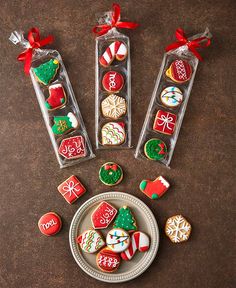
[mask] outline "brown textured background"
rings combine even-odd
[[[207,25],[214,36],[211,47],[203,52],[205,60],[199,66],[172,163],[172,169],[168,170],[153,162],[139,162],[133,158],[134,150],[124,151],[97,151],[95,159],[64,170],[59,169],[42,117],[30,79],[23,74],[23,64],[16,62],[16,57],[22,50],[9,43],[8,38],[12,30],[19,29],[26,31],[33,26],[39,26],[43,37],[51,33],[55,36],[55,41],[51,47],[58,49],[63,58],[79,104],[90,137],[94,147],[94,38],[90,30],[95,23],[95,13],[106,11],[110,8],[112,1],[28,1],[1,1],[0,18],[0,66],[1,107],[0,120],[1,133],[0,154],[0,205],[0,287],[45,288],[72,287],[111,287],[111,285],[95,281],[79,269],[70,252],[68,241],[68,232],[71,219],[80,205],[93,195],[110,190],[101,184],[98,179],[98,171],[101,164],[108,160],[113,160],[121,164],[125,172],[124,181],[114,189],[136,195],[149,205],[156,217],[161,231],[161,242],[157,257],[149,269],[136,280],[120,285],[122,287],[150,287],[175,288],[200,287],[204,288],[219,287],[224,288],[235,287],[233,259],[235,241],[233,209],[235,205],[233,191],[235,152],[235,104],[233,99],[235,93],[234,46],[236,1],[198,1],[190,0],[174,1],[148,0],[138,1],[120,1],[123,19],[137,21],[142,25],[135,31],[127,31],[131,41],[132,57],[132,91],[133,145],[136,145],[153,88],[162,59],[164,47],[174,40],[174,32],[177,27],[183,27],[189,35],[204,30]],[[187,217],[193,226],[192,238],[184,244],[174,245],[162,234],[166,218],[180,212]],[[139,181],[144,178],[154,178],[160,174],[165,175],[172,185],[170,191],[161,199],[155,202],[148,199],[138,189]],[[72,174],[78,175],[89,191],[71,207],[57,192],[56,186]],[[38,218],[44,213],[51,210],[58,212],[63,217],[63,230],[56,237],[48,238],[40,234],[37,228]]]

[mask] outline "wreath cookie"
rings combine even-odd
[[[121,167],[117,164],[113,162],[108,162],[104,164],[103,164],[99,172],[99,178],[102,183],[108,186],[113,186],[118,184],[122,181],[123,177],[123,172]]]
[[[144,150],[144,152],[147,158],[151,160],[161,160],[165,158],[167,154],[167,148],[165,143],[161,140],[156,138],[153,138],[149,140],[145,143]]]

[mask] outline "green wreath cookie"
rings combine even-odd
[[[166,145],[163,141],[159,139],[154,138],[149,140],[145,143],[144,150],[144,152],[148,159],[153,160],[161,160],[165,158],[167,154],[167,149]]]
[[[116,185],[122,181],[123,177],[123,172],[121,167],[117,164],[113,162],[108,162],[104,164],[103,164],[99,172],[99,177],[100,181],[106,185],[111,186],[112,186]]]

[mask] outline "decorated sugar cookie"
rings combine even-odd
[[[183,99],[183,95],[182,91],[178,88],[174,86],[169,86],[171,87],[166,87],[162,92],[160,96],[160,99],[163,104],[167,107],[173,108],[177,107],[182,103]]]
[[[105,243],[101,235],[101,234],[94,230],[90,229],[85,231],[80,235],[78,236],[77,241],[83,251],[89,253],[94,253],[101,249],[104,245],[105,247]]]
[[[172,62],[170,66],[166,72],[166,76],[170,78],[173,81],[179,83],[183,83],[187,81],[191,78],[192,73],[192,69],[190,65],[187,61],[179,59]]]
[[[186,241],[189,239],[191,232],[191,226],[189,222],[181,215],[177,215],[169,218],[168,219],[165,226],[165,232],[166,234],[173,243],[177,243]]]
[[[177,116],[174,114],[166,111],[160,110],[158,110],[156,114],[153,126],[153,130],[163,134],[170,135],[171,135],[174,133]]]
[[[125,206],[124,206],[119,209],[117,217],[115,219],[113,226],[113,228],[121,228],[129,232],[133,232],[133,231],[137,230],[137,226],[136,221],[129,207]]]
[[[54,125],[52,126],[52,130],[55,135],[61,135],[70,131],[77,128],[79,124],[77,119],[75,115],[71,112],[70,112],[66,115],[68,116],[54,116]]]
[[[49,86],[49,97],[46,99],[45,104],[48,110],[54,110],[60,108],[66,104],[66,95],[63,87],[62,84],[58,83],[57,84],[53,84]]]
[[[120,256],[118,253],[116,253],[110,249],[106,248],[104,248],[97,254],[96,259],[96,261],[98,268],[104,272],[109,272],[107,273],[113,272],[117,270],[119,266],[121,261]]]
[[[56,234],[61,230],[62,224],[61,219],[59,215],[53,212],[48,212],[41,217],[38,222],[38,226],[41,233],[47,236],[51,236]]]
[[[161,160],[165,158],[167,154],[167,148],[165,144],[162,140],[154,138],[153,138],[149,140],[145,143],[144,150],[144,152],[147,158],[151,160]]]
[[[104,117],[109,118],[115,120],[126,114],[127,107],[125,99],[119,96],[113,94],[111,95],[110,95],[103,100],[101,104],[101,110]]]
[[[116,228],[109,231],[106,238],[106,243],[108,248],[117,253],[119,253],[125,250],[129,247],[130,243],[130,237],[127,231],[124,230],[119,228]]]
[[[74,136],[62,140],[58,150],[59,154],[66,158],[67,159],[75,159],[85,157],[87,153],[83,136]]]
[[[125,140],[125,133],[124,126],[125,126],[124,122],[108,122],[102,127],[101,132],[102,141],[102,145],[121,145]]]
[[[124,260],[131,260],[135,254],[137,250],[141,252],[144,252],[148,250],[150,245],[150,241],[148,236],[144,233],[139,231],[135,232],[134,232],[131,237],[131,242],[128,248],[120,254],[121,258]]]
[[[108,227],[109,225],[113,220],[117,213],[117,210],[112,205],[105,201],[104,201],[100,203],[93,212],[91,216],[91,219],[93,226],[94,229],[104,229]]]
[[[113,186],[118,184],[122,181],[123,177],[123,172],[121,167],[117,164],[113,162],[108,162],[104,164],[103,164],[99,171],[99,178],[102,183],[109,186]]]
[[[112,92],[118,92],[122,89],[124,84],[124,80],[123,76],[119,73],[115,71],[109,71],[104,75],[102,80],[102,84],[105,90],[112,93]]]
[[[100,64],[105,67],[106,67],[110,66],[114,59],[121,61],[125,59],[127,55],[127,48],[125,44],[123,42],[119,41],[115,41],[111,43],[105,51],[99,60]]]
[[[59,68],[59,61],[56,59],[50,59],[50,60],[42,64],[35,68],[33,68],[33,71],[36,76],[37,80],[41,83],[45,85],[48,85],[55,77]]]
[[[139,186],[141,191],[145,194],[151,199],[157,199],[159,198],[169,189],[170,185],[164,177],[160,176],[153,181],[149,180],[142,180],[142,181]]]

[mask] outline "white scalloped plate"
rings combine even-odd
[[[155,217],[147,205],[137,198],[129,194],[120,192],[108,192],[106,193],[102,193],[95,196],[86,201],[77,211],[74,216],[71,223],[69,235],[70,247],[75,260],[82,270],[92,277],[98,280],[111,283],[119,283],[131,280],[137,277],[145,271],[151,264],[156,256],[159,245],[159,229]],[[150,249],[146,252],[142,253],[138,251],[130,261],[122,261],[118,270],[113,273],[105,273],[99,270],[96,265],[96,255],[82,252],[76,242],[77,236],[87,229],[92,228],[91,219],[91,215],[95,207],[102,201],[106,201],[118,208],[125,205],[130,207],[137,222],[138,229],[148,234],[151,241]],[[104,236],[112,228],[111,225],[106,229],[100,230]]]

